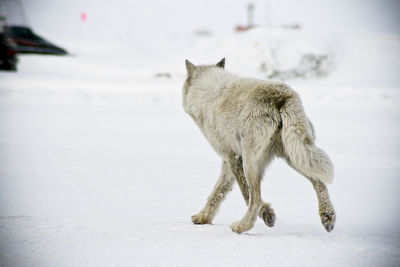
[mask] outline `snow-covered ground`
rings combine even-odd
[[[81,10],[78,2],[88,6],[88,20],[108,14],[120,24],[130,18],[117,16],[114,9],[107,12],[108,5],[102,1],[95,10],[95,1],[66,1],[24,1],[31,13],[30,21],[39,33],[47,31],[71,51],[71,57],[22,56],[18,73],[0,73],[0,266],[355,266],[400,266],[400,211],[399,206],[400,134],[400,40],[398,19],[390,15],[378,21],[375,12],[394,9],[393,1],[382,1],[387,7],[381,7],[378,1],[353,1],[351,5],[344,1],[329,9],[337,14],[344,10],[349,27],[341,32],[322,25],[307,28],[310,18],[303,14],[286,21],[272,17],[264,22],[259,15],[257,24],[271,26],[239,34],[226,30],[246,2],[232,8],[232,12],[225,12],[226,0],[218,2],[210,17],[211,22],[219,21],[219,12],[227,16],[218,29],[211,29],[213,24],[197,23],[213,1],[192,5],[184,1],[171,1],[170,6],[154,0],[140,6],[149,13],[154,6],[163,9],[166,13],[198,11],[184,16],[189,22],[180,24],[178,19],[166,22],[172,29],[154,38],[155,30],[148,25],[138,33],[142,41],[138,43],[134,37],[116,35],[109,43],[93,35],[85,39],[80,35],[95,25],[65,33],[68,39],[60,40],[59,29],[65,27],[51,11],[53,24],[45,24],[43,16],[38,15],[43,8],[53,11],[63,7],[62,19]],[[327,233],[320,223],[316,196],[310,183],[279,160],[275,161],[266,172],[262,186],[262,199],[272,203],[277,215],[276,227],[268,228],[259,220],[251,231],[237,236],[228,226],[243,216],[247,208],[237,187],[228,195],[212,225],[192,225],[190,217],[201,209],[218,176],[220,161],[192,121],[181,109],[181,89],[185,76],[184,59],[189,58],[195,63],[216,63],[223,57],[227,58],[226,69],[244,75],[267,79],[271,69],[282,71],[305,70],[299,62],[304,54],[329,55],[326,76],[305,75],[302,79],[287,78],[287,82],[301,94],[307,114],[316,128],[317,144],[329,153],[335,165],[335,180],[329,187],[331,198],[337,212],[337,223],[333,232]],[[366,24],[367,30],[356,31],[363,21],[357,10],[366,11],[377,23]],[[280,23],[302,23],[304,18],[304,30],[280,29]],[[193,34],[197,27],[210,28],[211,36],[197,36]],[[308,0],[307,5],[315,12],[321,3]],[[268,1],[273,10],[279,10],[276,2]],[[155,13],[160,21],[163,13],[158,8]],[[120,1],[119,11],[123,8],[129,1]],[[289,1],[282,1],[282,6],[288,5]]]

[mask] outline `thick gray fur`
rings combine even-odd
[[[311,181],[318,197],[320,217],[323,225],[328,232],[332,231],[336,217],[333,206],[330,201],[325,183],[330,183],[333,178],[333,165],[327,154],[314,144],[314,128],[306,116],[300,99],[297,93],[284,83],[268,81],[249,78],[242,78],[225,70],[225,58],[215,65],[204,65],[196,66],[186,59],[187,78],[183,88],[183,109],[191,116],[211,145],[223,160],[220,176],[204,208],[196,215],[192,216],[192,221],[197,224],[211,223],[221,202],[232,187],[236,179],[248,207],[247,212],[241,220],[230,225],[233,231],[239,233],[250,230],[253,226],[257,215],[269,226],[273,226],[275,222],[275,214],[269,203],[262,202],[260,185],[266,166],[276,157],[283,158],[294,169]]]

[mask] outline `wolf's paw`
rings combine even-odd
[[[239,234],[246,231],[250,230],[252,227],[252,225],[248,225],[244,223],[241,222],[243,221],[240,221],[232,223],[230,227],[231,227],[232,231],[238,234]]]
[[[192,216],[191,218],[193,223],[196,224],[211,224],[211,219],[204,215],[204,214],[200,212],[201,213]]]
[[[320,215],[322,224],[326,230],[327,232],[331,232],[333,230],[335,223],[336,219],[336,215],[334,210],[327,210],[320,213]]]
[[[263,220],[267,226],[272,227],[274,226],[276,220],[276,216],[273,209],[268,205],[264,204],[261,209],[259,215]]]

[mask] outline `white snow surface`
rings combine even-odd
[[[399,4],[394,1],[340,1],[323,8],[320,1],[306,1],[294,11],[283,12],[297,2],[266,2],[274,16],[262,17],[259,8],[255,20],[260,27],[245,33],[231,33],[234,23],[245,24],[245,17],[235,22],[248,1],[241,1],[227,9],[228,0],[199,2],[191,1],[148,1],[140,5],[133,1],[118,1],[111,7],[104,1],[38,1],[25,1],[28,19],[38,33],[44,32],[73,53],[69,57],[21,56],[18,73],[0,73],[0,266],[400,266],[400,180],[400,119],[400,40],[398,17],[390,13]],[[246,207],[237,186],[229,193],[212,225],[194,225],[189,218],[202,208],[218,177],[221,161],[181,106],[181,90],[185,77],[184,59],[188,58],[195,63],[215,63],[226,56],[226,69],[244,76],[266,78],[267,73],[259,68],[263,63],[278,70],[297,69],[300,55],[309,54],[329,54],[331,60],[326,77],[307,76],[300,79],[287,79],[287,83],[300,93],[306,112],[316,128],[317,144],[329,154],[335,166],[335,179],[328,188],[337,213],[337,222],[334,231],[327,234],[320,222],[316,195],[310,183],[280,160],[274,161],[266,172],[262,186],[262,196],[275,210],[278,220],[273,228],[268,228],[259,218],[253,229],[240,235],[233,233],[228,226],[245,215]],[[123,22],[139,21],[150,13],[154,15],[157,25],[143,23],[127,31]],[[82,11],[88,12],[87,25],[64,21]],[[302,23],[304,30],[282,29],[280,24]],[[210,29],[211,35],[205,38],[192,33],[200,28]],[[336,29],[333,14],[344,14]],[[110,35],[110,40],[103,39],[98,24]],[[50,24],[41,14],[44,9],[48,11]],[[313,22],[310,13],[315,15],[318,25]],[[128,17],[130,9],[138,16]],[[255,1],[259,7],[263,1]]]

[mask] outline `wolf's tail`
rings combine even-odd
[[[315,146],[312,126],[308,120],[303,109],[300,99],[296,95],[287,100],[281,109],[282,127],[281,132],[283,147],[289,164],[295,169],[304,175],[315,180],[319,180],[326,183],[332,182],[334,174],[333,164],[327,154],[321,149]]]

